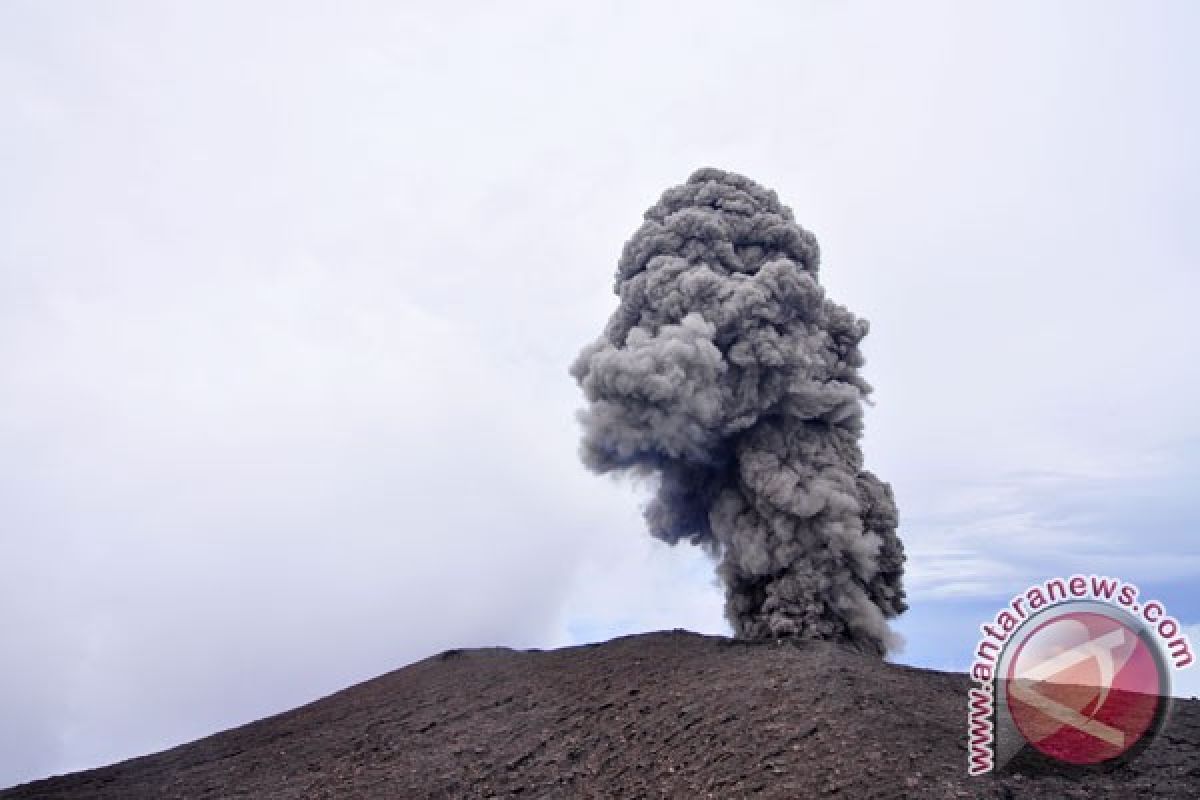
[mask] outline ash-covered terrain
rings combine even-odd
[[[832,642],[747,642],[678,631],[631,636],[600,644],[544,652],[483,649],[443,653],[294,710],[167,751],[119,764],[0,791],[2,800],[74,798],[362,798],[707,798],[1070,798],[1195,797],[1200,795],[1200,701],[1178,701],[1163,734],[1134,762],[1112,769],[1068,776],[1019,758],[1013,771],[974,779],[966,776],[966,676],[892,665]]]

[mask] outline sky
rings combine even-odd
[[[703,165],[739,171],[774,189],[822,244],[822,281],[833,298],[871,321],[864,373],[875,389],[864,445],[868,467],[894,486],[909,563],[900,663],[965,670],[981,623],[1025,586],[1061,574],[1100,572],[1135,582],[1200,636],[1198,333],[1194,304],[1200,291],[1197,6],[1189,2],[795,3],[533,3],[85,2],[4,0],[0,15],[0,467],[0,786],[142,755],[289,708],[453,646],[556,647],[667,627],[726,634],[720,589],[704,553],[651,540],[639,516],[649,488],[588,473],[577,460],[579,392],[566,368],[616,307],[611,282],[621,247],[661,192]],[[1177,694],[1200,694],[1200,668],[1176,676]]]

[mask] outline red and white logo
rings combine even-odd
[[[1003,676],[1009,714],[1021,734],[1033,747],[1052,758],[1078,765],[1098,764],[1124,755],[1152,731],[1159,716],[1168,671],[1153,643],[1147,641],[1136,622],[1122,619],[1127,615],[1093,606],[1086,610],[1070,610],[1048,615],[1045,621],[1032,620],[1033,627],[1013,652]]]

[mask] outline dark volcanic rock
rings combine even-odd
[[[152,756],[0,791],[2,800],[25,798],[325,798],[592,797],[933,798],[1200,797],[1200,702],[1178,702],[1164,734],[1130,765],[1084,775],[1047,774],[1044,767],[974,779],[967,777],[965,733],[966,676],[882,664],[875,659],[826,643],[745,643],[681,632],[631,636],[602,644],[545,652],[520,652],[501,649],[449,651],[297,709]]]

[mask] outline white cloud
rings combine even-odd
[[[1172,693],[1177,697],[1196,699],[1200,697],[1200,662],[1194,660],[1189,666],[1174,672],[1172,676]],[[1183,632],[1189,642],[1194,659],[1200,656],[1200,624],[1184,625]]]

